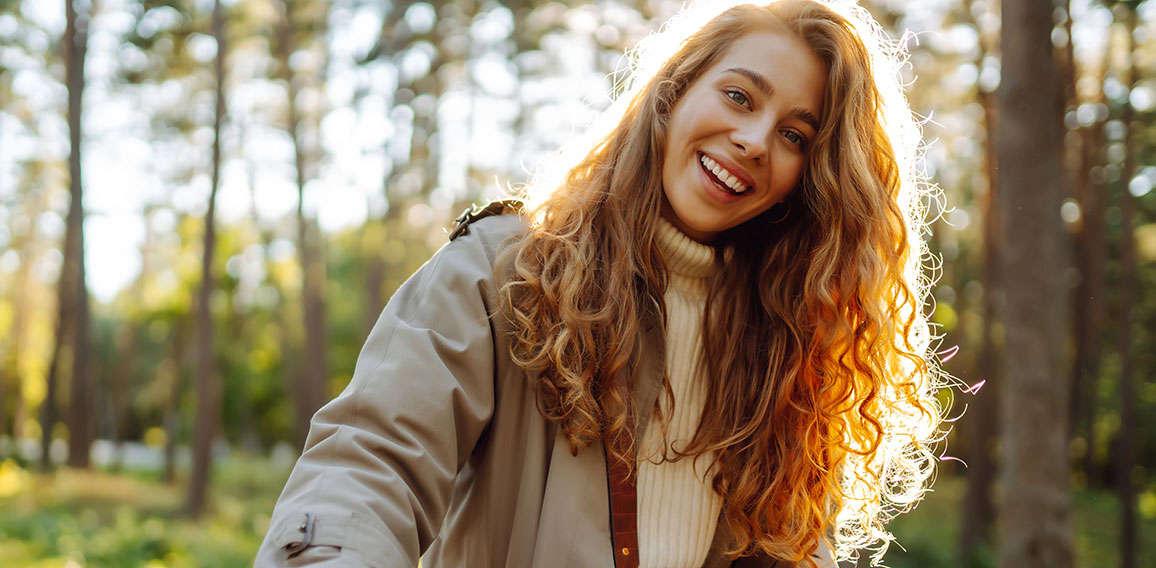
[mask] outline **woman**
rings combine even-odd
[[[940,411],[933,396],[940,383],[922,310],[920,184],[912,166],[918,133],[898,85],[895,64],[869,17],[856,8],[807,0],[783,0],[764,6],[741,5],[710,19],[690,10],[642,47],[633,86],[610,113],[615,124],[557,184],[536,183],[555,190],[522,215],[466,216],[450,243],[397,291],[367,341],[348,389],[314,416],[307,445],[279,501],[257,564],[413,566],[422,554],[426,566],[818,566],[875,542],[886,549],[885,521],[920,498],[935,459],[928,446],[939,435]],[[683,42],[679,29],[707,22]]]

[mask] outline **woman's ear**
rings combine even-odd
[[[791,200],[789,196],[776,203],[762,214],[766,217],[766,222],[773,224],[777,224],[783,222],[790,216],[792,207]]]

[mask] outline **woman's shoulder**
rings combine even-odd
[[[445,313],[444,306],[453,305],[462,298],[469,297],[482,300],[483,304],[490,305],[493,301],[500,279],[497,268],[502,251],[517,242],[518,237],[528,230],[528,222],[522,215],[510,213],[480,217],[462,222],[454,229],[448,241],[414,272],[405,281],[391,297],[387,310],[393,309],[401,319],[425,318],[432,313]]]
[[[514,200],[491,202],[483,206],[476,206],[468,209],[454,221],[457,223],[449,235],[450,244],[447,249],[460,248],[463,252],[480,247],[491,262],[503,248],[527,232],[529,228],[528,219],[524,216],[522,202]],[[455,246],[460,242],[465,246]]]
[[[431,284],[438,282],[443,285],[460,286],[470,282],[487,281],[486,288],[492,286],[496,276],[495,272],[502,252],[509,246],[514,246],[529,229],[529,223],[526,217],[515,211],[499,212],[478,215],[476,207],[473,214],[467,213],[457,219],[457,224],[450,233],[448,241],[408,279],[416,284],[422,283]]]

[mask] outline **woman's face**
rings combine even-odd
[[[667,142],[662,168],[663,216],[696,241],[709,242],[719,234],[757,216],[787,197],[798,183],[806,165],[809,146],[818,132],[826,81],[826,70],[822,61],[796,37],[772,32],[756,32],[737,39],[714,65],[706,70],[675,104],[668,123]]]

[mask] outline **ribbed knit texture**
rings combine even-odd
[[[722,502],[720,496],[712,490],[705,476],[711,456],[657,464],[663,453],[663,440],[661,424],[655,415],[639,442],[638,493],[638,530],[641,568],[701,567],[712,542]],[[712,249],[691,239],[665,220],[660,220],[659,243],[669,270],[669,282],[665,297],[667,314],[666,349],[666,368],[674,397],[673,415],[664,394],[660,394],[663,415],[670,418],[666,441],[670,447],[685,449],[697,429],[706,396],[706,381],[699,373],[698,364],[702,354],[701,324],[713,258]]]

